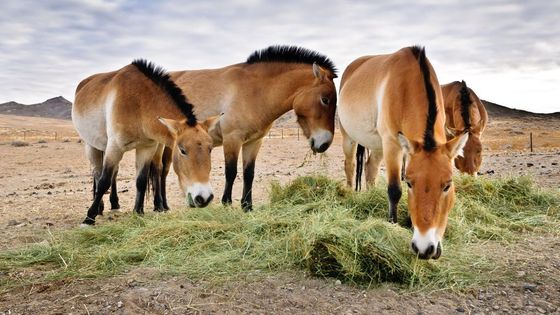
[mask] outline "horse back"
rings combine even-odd
[[[423,76],[417,57],[412,52],[411,48],[407,47],[389,55],[365,56],[358,59],[350,65],[343,75],[343,82],[341,82],[341,106],[349,106],[348,112],[358,113],[354,117],[359,120],[360,113],[375,117],[375,121],[369,121],[368,124],[374,124],[381,137],[390,137],[396,139],[398,132],[401,132],[410,139],[422,142],[425,129],[428,110],[428,98]],[[434,126],[434,136],[437,143],[445,143],[444,125],[445,121],[445,110],[443,104],[443,99],[436,74],[428,60],[426,60],[429,72],[429,81],[435,92],[435,101],[438,113]],[[345,126],[349,124],[348,120]]]

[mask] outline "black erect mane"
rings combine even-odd
[[[337,70],[333,62],[326,56],[314,51],[304,48],[296,46],[289,46],[275,45],[267,48],[255,51],[247,58],[246,63],[251,64],[255,63],[274,62],[299,63],[311,64],[315,63],[323,68],[328,69],[332,74],[335,79],[337,76]]]
[[[197,123],[197,119],[193,111],[193,105],[189,103],[181,90],[170,77],[170,75],[162,68],[144,59],[136,59],[131,64],[135,66],[147,77],[162,89],[173,101],[185,116],[187,119],[187,125],[194,127]]]
[[[424,47],[417,46],[409,47],[411,51],[418,60],[419,65],[422,73],[425,89],[427,94],[428,104],[428,110],[426,128],[424,135],[424,142],[423,147],[425,151],[433,151],[436,147],[436,143],[434,137],[434,126],[436,119],[438,110],[436,104],[436,96],[435,91],[430,79],[430,69],[426,58],[425,51]]]
[[[463,81],[465,80],[461,81],[460,97],[461,105],[461,115],[463,119],[465,130],[470,130],[471,126],[469,107],[471,106],[470,93],[465,81]]]

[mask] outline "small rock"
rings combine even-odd
[[[517,273],[517,277],[524,277],[526,274],[526,272],[524,271],[518,271]]]
[[[500,308],[498,305],[494,305],[493,308],[495,310],[499,310]]]
[[[535,165],[532,163],[527,163],[527,165],[526,163],[527,167],[531,167]]]
[[[15,220],[11,219],[13,220],[9,220],[8,224],[6,225],[11,226],[15,226],[19,224],[19,222]]]
[[[523,289],[528,291],[535,292],[537,287],[537,286],[538,285],[532,284],[527,283],[523,285]]]
[[[542,309],[544,308],[537,307],[537,311],[542,314],[546,314],[546,310]]]
[[[117,303],[117,307],[120,308],[121,308],[125,305],[124,304],[122,301],[118,301]]]
[[[555,162],[550,163],[554,166],[559,165],[557,164],[559,163]]]
[[[337,286],[342,284],[341,281],[342,280],[336,280],[335,282],[335,286],[336,284]]]
[[[458,307],[457,306],[456,311],[460,313],[464,313],[465,311],[466,310],[462,307]]]

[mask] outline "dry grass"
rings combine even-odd
[[[560,196],[556,193],[541,191],[527,178],[515,178],[493,181],[465,177],[457,178],[458,202],[451,215],[442,258],[437,261],[420,261],[408,250],[412,231],[399,225],[389,224],[386,219],[387,200],[383,188],[376,188],[364,193],[355,193],[346,189],[338,182],[322,177],[301,177],[284,186],[275,183],[270,190],[270,202],[259,207],[253,213],[245,214],[240,209],[215,205],[202,209],[186,209],[162,215],[132,216],[91,229],[79,229],[55,233],[48,241],[0,253],[0,271],[12,275],[22,268],[43,269],[41,277],[23,281],[25,283],[58,279],[91,278],[119,274],[138,266],[145,266],[159,269],[162,273],[183,274],[191,278],[227,279],[259,270],[261,274],[303,268],[318,276],[327,276],[362,285],[373,285],[388,281],[400,284],[405,288],[463,288],[491,281],[486,275],[493,271],[492,281],[503,280],[510,276],[502,261],[496,261],[481,249],[488,242],[511,243],[529,233],[558,235],[560,230]],[[400,206],[401,224],[406,221],[406,195]],[[9,278],[2,280],[6,286],[19,285],[22,281]]]

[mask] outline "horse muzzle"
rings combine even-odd
[[[423,234],[421,233],[414,226],[413,240],[412,238],[411,247],[412,251],[421,259],[437,259],[441,256],[442,252],[441,242],[437,235],[437,231],[435,228],[431,228]]]
[[[189,206],[193,207],[202,208],[208,206],[214,197],[212,190],[209,184],[197,183],[189,187],[187,197],[187,201]]]
[[[327,130],[321,129],[312,134],[309,141],[310,142],[310,146],[313,152],[316,153],[322,153],[326,151],[330,146],[332,142],[333,138],[333,133]]]

